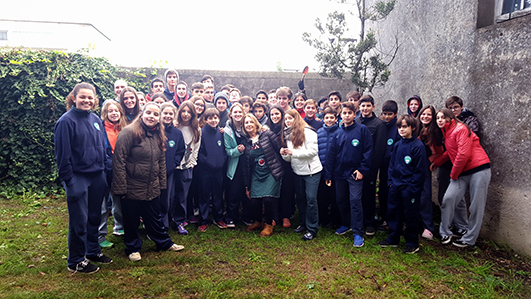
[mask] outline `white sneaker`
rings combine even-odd
[[[130,261],[137,262],[135,261],[139,261],[141,260],[141,256],[139,252],[134,252],[130,254],[129,253],[129,257]]]
[[[169,249],[168,247],[168,251],[180,251],[184,249],[184,246],[175,244],[173,244]]]
[[[433,240],[433,233],[430,231],[426,229],[424,229],[424,230],[421,236],[423,236],[421,237],[427,240]]]

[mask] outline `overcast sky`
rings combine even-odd
[[[311,70],[317,70],[319,66],[314,60],[315,50],[301,40],[303,32],[307,31],[317,34],[314,25],[317,16],[324,21],[328,13],[337,10],[346,10],[352,7],[325,0],[279,0],[257,1],[250,0],[158,1],[115,1],[111,0],[79,1],[49,0],[31,1],[20,0],[3,3],[0,12],[0,19],[19,19],[26,20],[91,23],[111,39],[108,47],[96,44],[97,51],[110,59],[113,64],[127,66],[151,66],[156,61],[163,61],[161,66],[182,69],[235,70],[258,71],[275,71],[278,61],[284,69],[301,69],[308,64]]]

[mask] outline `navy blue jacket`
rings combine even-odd
[[[316,131],[322,127],[323,127],[323,121],[321,121],[314,117],[313,119],[309,119],[306,117],[304,117],[303,120],[311,127]]]
[[[370,132],[366,126],[355,122],[346,128],[343,123],[335,135],[332,139],[329,151],[327,154],[325,165],[325,180],[338,179],[347,179],[357,170],[365,176],[370,172],[373,143]]]
[[[167,86],[163,92],[163,93],[166,97],[168,102],[169,101],[173,101],[175,96],[175,92],[170,92],[168,88]],[[174,106],[176,104],[175,102]]]
[[[400,188],[408,188],[413,196],[418,196],[422,191],[424,180],[427,176],[428,169],[425,148],[423,142],[418,139],[416,135],[409,139],[403,139],[397,142],[394,147],[391,156],[388,173],[388,184]]]
[[[224,142],[223,134],[220,133],[217,127],[213,128],[207,124],[202,128],[202,132],[201,143],[198,155],[198,166],[202,171],[206,171],[210,172],[219,171],[221,172],[227,158],[225,149]]]
[[[339,127],[337,123],[334,123],[333,125],[329,127],[325,125],[324,125],[317,131],[318,139],[318,152],[320,160],[322,165],[325,165],[326,159],[327,154],[329,150],[332,138],[334,138],[335,134],[336,134]]]
[[[100,119],[90,111],[85,111],[72,107],[70,110],[61,116],[55,125],[54,132],[55,155],[59,173],[59,178],[67,184],[74,175],[74,173],[95,173],[105,170],[106,161],[105,138],[104,127]]]
[[[366,126],[369,130],[371,134],[373,140],[372,157],[370,171],[368,175],[373,178],[376,178],[378,170],[382,163],[385,156],[386,146],[386,128],[384,122],[378,118],[373,113],[371,117],[366,117],[360,116],[355,118],[355,120],[358,124],[362,124]]]
[[[388,160],[390,159],[392,149],[393,149],[395,143],[402,139],[400,135],[398,133],[398,129],[396,125],[397,118],[395,117],[394,119],[389,122],[384,122],[384,123],[386,127],[386,146],[385,159]]]
[[[179,165],[184,155],[185,149],[185,144],[182,132],[171,124],[165,126],[166,144],[165,159],[166,157],[166,170],[167,176],[174,172],[175,168]]]

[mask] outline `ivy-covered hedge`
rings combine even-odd
[[[4,48],[0,51],[0,195],[37,189],[54,190],[58,185],[53,140],[53,129],[57,120],[65,111],[65,98],[78,82],[89,82],[95,86],[101,106],[103,99],[114,98],[113,83],[119,77],[116,72],[120,72],[120,78],[125,73],[130,75],[131,86],[144,90],[148,87],[143,81],[145,74],[117,69],[105,58],[90,57],[85,53],[68,53],[57,51],[34,51]]]

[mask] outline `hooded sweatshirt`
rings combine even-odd
[[[420,97],[418,95],[414,95],[408,99],[407,102],[407,110],[408,114],[414,117],[417,117],[418,113],[423,107],[422,101]],[[409,104],[412,99],[417,99],[419,103],[419,106],[416,112],[414,113],[410,110],[409,105]]]

